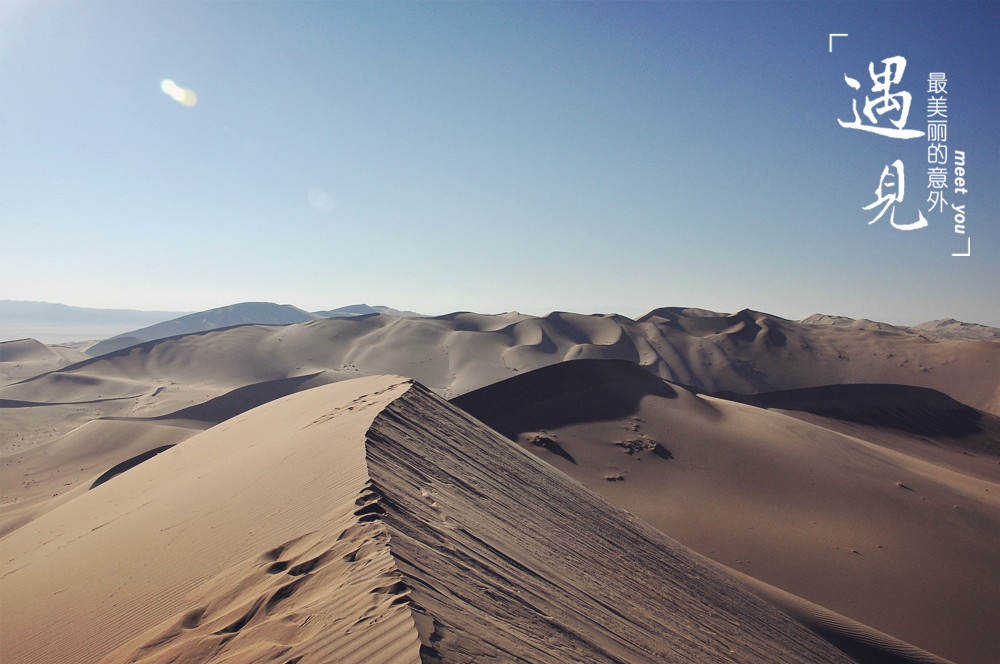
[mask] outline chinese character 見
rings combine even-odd
[[[862,209],[869,210],[884,203],[882,210],[869,224],[873,224],[883,216],[885,212],[891,208],[890,217],[890,224],[896,229],[908,231],[925,227],[929,224],[918,209],[918,220],[910,224],[896,224],[894,220],[894,205],[903,200],[905,193],[905,175],[903,162],[897,158],[892,165],[895,170],[895,176],[890,171],[889,166],[884,167],[878,187],[875,192],[877,200]],[[883,188],[888,190],[896,186],[896,191],[883,193]]]

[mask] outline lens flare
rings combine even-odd
[[[310,205],[320,211],[326,214],[332,213],[336,206],[333,198],[321,188],[317,187],[313,187],[308,192],[307,197]]]
[[[197,95],[191,89],[183,88],[170,79],[162,79],[160,87],[163,92],[179,103],[187,107],[194,107],[197,103]]]

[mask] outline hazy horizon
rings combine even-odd
[[[594,310],[579,310],[568,308],[541,310],[514,309],[501,311],[479,311],[466,308],[432,312],[411,310],[404,306],[398,307],[391,304],[359,302],[316,307],[303,307],[294,302],[272,302],[260,300],[249,300],[230,303],[198,310],[177,310],[123,309],[79,306],[65,303],[15,300],[0,300],[0,304],[7,302],[18,304],[63,306],[75,310],[91,310],[99,314],[118,314],[161,315],[161,318],[150,318],[149,325],[199,313],[246,304],[272,304],[280,306],[290,306],[312,314],[357,306],[383,307],[405,312],[409,311],[423,317],[438,317],[467,312],[488,315],[498,315],[508,313],[518,313],[536,317],[543,317],[552,313],[563,312],[590,315],[621,315],[633,319],[637,319],[658,309],[670,308],[700,310],[726,315],[733,314],[746,309],[794,321],[800,321],[815,315],[825,315],[835,317],[856,318],[842,313],[825,311],[814,311],[798,316],[789,316],[778,312],[755,309],[751,307],[723,311],[707,309],[696,304],[667,304],[631,312],[614,308]],[[868,319],[877,322],[906,327],[955,317],[942,317],[935,319],[926,319],[907,321],[874,318]],[[996,327],[980,321],[956,319],[961,322]],[[3,337],[0,329],[0,341],[9,340]],[[30,323],[23,326],[25,330],[29,329]],[[0,323],[7,321],[0,316]],[[142,325],[134,329],[147,326]]]
[[[1000,7],[994,3],[384,3],[91,3],[13,1],[0,5],[0,190],[5,228],[0,253],[0,299],[44,301],[96,308],[199,311],[245,301],[288,303],[312,311],[365,301],[435,315],[456,311],[545,313],[555,310],[640,315],[660,306],[690,306],[728,313],[748,308],[792,319],[823,313],[909,325],[945,317],[1000,327],[1000,182],[998,178],[1000,82],[987,63],[1000,61]],[[893,89],[913,96],[906,128],[926,132],[929,73],[947,74],[947,202],[965,206],[965,236],[954,233],[954,212],[928,211],[928,137],[901,140],[841,127],[873,92],[867,66],[895,56],[906,57],[906,71]],[[906,164],[906,191],[894,223],[911,223],[921,209],[927,228],[900,232],[872,208],[882,171],[897,159]],[[966,154],[966,194],[956,193],[954,151]],[[967,238],[972,256],[955,257]]]

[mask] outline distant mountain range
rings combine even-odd
[[[124,330],[139,328],[182,316],[190,312],[87,308],[44,302],[28,301],[0,300],[0,341],[33,338],[49,344],[102,339],[118,334]]]
[[[307,322],[321,317],[290,305],[282,305],[265,302],[247,302],[190,314],[111,337],[89,348],[85,353],[94,357],[144,342],[178,335],[195,333],[237,325],[252,324],[280,325]]]
[[[43,302],[0,300],[0,341],[33,338],[51,344],[100,339],[104,340],[90,348],[86,353],[95,356],[147,341],[183,334],[193,333],[244,324],[292,324],[325,318],[354,316],[380,313],[403,317],[416,317],[422,314],[379,305],[356,304],[325,311],[308,312],[297,307],[266,302],[246,302],[194,313],[182,312],[84,308]]]

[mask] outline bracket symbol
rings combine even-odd
[[[829,33],[829,52],[832,53],[833,41],[833,37],[846,37],[849,35],[846,33]]]

